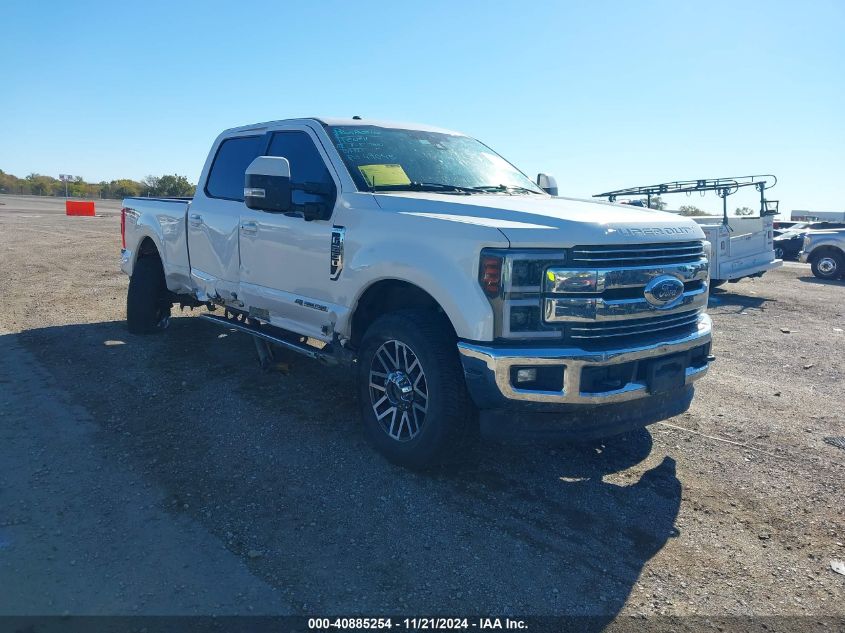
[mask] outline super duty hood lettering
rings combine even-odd
[[[496,228],[516,247],[556,247],[586,244],[648,242],[662,242],[678,240],[704,239],[704,233],[696,223],[671,213],[587,200],[534,196],[472,195],[459,198],[424,192],[404,192],[400,194],[382,194],[374,196],[381,207],[409,216],[444,222],[451,222]]]
[[[656,235],[688,235],[696,233],[695,228],[690,226],[678,226],[674,227],[641,227],[619,228],[614,231],[624,236],[634,237]]]

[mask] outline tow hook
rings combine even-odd
[[[716,360],[716,356],[712,354],[711,354],[707,356],[707,362],[710,363],[715,361]]]

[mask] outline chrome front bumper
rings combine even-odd
[[[597,351],[578,348],[548,347],[500,347],[460,341],[458,347],[470,392],[479,408],[486,409],[498,408],[502,405],[529,404],[599,405],[629,401],[650,396],[649,385],[635,377],[621,388],[600,392],[582,391],[582,374],[586,368],[614,366],[633,361],[651,360],[691,350],[709,344],[711,340],[711,319],[707,314],[700,314],[696,332],[667,340],[630,347],[619,347]],[[512,383],[512,367],[536,367],[546,365],[564,366],[563,389],[559,391],[541,391],[516,388]],[[685,384],[690,384],[704,375],[708,368],[708,362],[701,365],[686,367]]]

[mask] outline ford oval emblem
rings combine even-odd
[[[644,295],[648,303],[657,307],[666,307],[682,297],[684,290],[684,286],[683,282],[674,276],[666,275],[661,275],[648,282],[644,289]]]

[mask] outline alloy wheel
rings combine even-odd
[[[425,421],[429,397],[425,373],[418,357],[410,347],[400,341],[392,339],[385,342],[378,348],[371,361],[369,372],[369,391],[372,409],[382,429],[394,440],[404,442],[414,439],[419,433]]]

